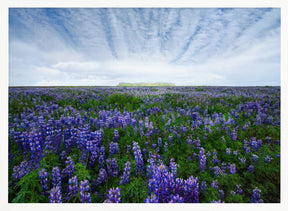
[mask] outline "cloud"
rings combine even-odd
[[[9,85],[116,85],[120,82],[166,81],[182,85],[280,85],[280,9],[265,8],[255,9],[251,8],[225,9],[192,9],[188,8],[180,9],[168,9],[164,8],[154,9],[123,9],[117,8],[101,9],[38,9],[10,8],[9,13]]]

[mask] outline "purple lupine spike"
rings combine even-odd
[[[179,196],[179,194],[175,194],[177,195],[173,195],[169,196],[171,197],[171,201],[170,199],[169,203],[184,203],[184,201],[183,197]]]
[[[169,145],[173,145],[173,136],[170,136],[168,137]]]
[[[77,176],[73,176],[75,177],[70,178],[68,182],[68,194],[66,198],[66,200],[68,200],[72,197],[77,195],[78,191],[78,183]]]
[[[169,170],[173,175],[175,179],[177,176],[177,164],[175,163],[173,158],[169,160],[171,161],[170,162]]]
[[[62,184],[61,179],[60,169],[58,167],[54,167],[52,170],[52,183],[53,187],[59,186],[60,188],[61,186],[61,182]]]
[[[115,188],[112,188],[110,189],[108,194],[107,195],[107,199],[103,202],[106,203],[121,203],[121,195],[120,190],[121,190],[118,186],[115,190]]]
[[[80,194],[81,203],[89,203],[93,202],[91,200],[90,192],[89,194],[90,187],[88,183],[89,183],[88,180],[83,180],[85,181],[81,181],[80,184],[79,190]]]
[[[62,203],[61,189],[60,186],[56,186],[54,187],[50,190],[50,194],[49,199],[50,197],[50,203]]]
[[[161,203],[165,203],[169,202],[170,198],[170,193],[173,188],[174,183],[174,179],[173,174],[170,174],[167,170],[165,165],[163,164],[159,165],[161,166],[155,168],[154,171],[153,176],[152,178],[148,180],[148,187],[149,193],[154,193],[157,197]]]
[[[160,147],[161,149],[162,145],[162,140],[160,136],[158,139],[158,147]]]
[[[186,180],[184,182],[184,188],[183,186],[184,193],[183,198],[185,203],[199,203],[199,187],[198,180],[197,176],[195,179],[193,176],[191,176]]]
[[[125,164],[124,172],[122,176],[121,175],[121,179],[120,184],[128,184],[130,180],[130,178],[131,164],[128,160]]]
[[[136,163],[136,174],[138,175],[142,175],[144,170],[144,163],[141,152],[140,147],[139,147],[137,142],[134,141],[133,143],[133,147],[134,155]]]
[[[47,193],[49,188],[48,187],[48,174],[45,169],[41,169],[43,170],[40,170],[38,174],[39,174],[40,183],[42,188],[42,192],[45,196]]]
[[[118,142],[119,141],[119,137],[118,130],[115,129],[114,132],[114,142]]]
[[[243,164],[247,163],[246,162],[246,158],[244,157],[242,158],[238,157],[238,160]]]
[[[254,166],[252,165],[251,164],[248,168],[248,172],[253,173],[254,171]]]
[[[230,148],[227,148],[226,150],[226,154],[229,155],[230,155],[231,151]]]
[[[200,163],[199,168],[201,172],[203,172],[205,168],[206,163],[206,159],[205,152],[203,147],[201,147],[199,153],[199,159]]]
[[[159,201],[156,195],[155,194],[151,194],[151,196],[149,196],[145,199],[144,200],[145,203],[159,203]]]
[[[218,201],[212,200],[211,203],[225,203],[221,201],[221,200],[220,198]]]
[[[218,188],[218,181],[216,180],[212,182],[211,185],[212,187],[218,190],[219,186]]]
[[[260,188],[259,190],[257,186],[254,190],[253,188],[253,193],[251,197],[251,202],[254,203],[261,203],[262,202],[260,194],[261,192]]]
[[[258,160],[258,156],[254,154],[252,156],[252,161],[257,162]]]
[[[131,150],[131,145],[127,145],[127,152],[128,154]]]
[[[69,156],[65,162],[66,166],[62,171],[63,178],[65,176],[67,176],[69,178],[71,178],[74,172],[74,164],[72,158]]]
[[[152,156],[148,159],[147,163],[148,161],[149,165],[147,165],[147,171],[146,169],[147,173],[147,177],[150,179],[152,178],[154,173],[154,169],[156,168],[156,156],[154,155],[150,155]]]
[[[243,195],[243,191],[241,187],[241,185],[236,185],[236,194]]]
[[[236,165],[234,164],[232,164],[229,166],[230,170],[231,175],[232,174],[236,174]]]
[[[237,131],[233,130],[231,133],[231,139],[232,141],[236,141],[237,139]]]
[[[219,190],[220,196],[221,201],[223,201],[225,194],[223,190]]]
[[[15,180],[19,179],[25,176],[30,171],[29,164],[26,160],[25,160],[21,162],[19,166],[14,166],[13,168],[13,172],[12,176],[13,176]]]
[[[206,190],[207,186],[206,181],[203,181],[201,182],[200,191],[204,192]]]
[[[164,147],[164,151],[167,152],[168,150],[168,144],[169,143],[165,142]]]
[[[267,155],[264,160],[265,162],[270,163],[271,163],[272,157],[269,155]]]
[[[118,143],[114,142],[116,143],[112,142],[109,144],[109,149],[110,155],[111,157],[119,152],[118,147]]]
[[[108,174],[113,177],[117,177],[119,172],[118,171],[118,166],[116,158],[109,158],[106,160],[107,166]]]
[[[97,185],[99,185],[103,183],[107,180],[107,173],[105,169],[103,168],[102,167],[99,171],[99,173],[97,181]]]

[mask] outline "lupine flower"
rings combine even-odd
[[[220,198],[223,202],[224,196],[225,195],[223,190],[219,190],[220,196]]]
[[[175,194],[177,195],[172,195],[170,196],[171,200],[170,199],[169,203],[184,203],[184,199],[180,196],[178,195],[180,194]]]
[[[192,140],[190,139],[188,139],[187,142],[188,145],[191,145],[192,144]]]
[[[40,182],[42,189],[44,195],[46,195],[48,190],[48,174],[45,169],[43,169],[39,171],[39,176]]]
[[[252,156],[252,161],[257,162],[258,160],[258,156],[254,154]]]
[[[170,158],[170,163],[169,170],[173,175],[176,179],[177,175],[177,164],[175,163],[173,157],[171,160]]]
[[[184,188],[184,196],[183,194],[184,202],[187,203],[199,203],[199,187],[198,180],[197,176],[195,179],[193,176],[191,176],[186,180],[184,181],[184,185],[183,190]]]
[[[25,160],[21,162],[19,166],[14,166],[13,168],[13,172],[12,176],[13,176],[15,180],[18,179],[22,178],[24,176],[28,173],[29,173],[30,170],[28,162]]]
[[[254,166],[252,165],[251,164],[248,168],[248,172],[253,173],[254,171]]]
[[[60,169],[58,167],[54,167],[52,170],[52,181],[53,187],[59,186],[60,188],[61,186],[62,181],[61,183],[61,178]]]
[[[214,166],[216,167],[210,168],[214,170],[214,176],[220,176],[224,174],[226,175],[225,171],[220,168],[219,166]]]
[[[236,141],[237,139],[237,131],[233,130],[231,133],[231,139],[232,141]]]
[[[268,163],[271,163],[271,159],[272,159],[270,155],[268,155],[266,156],[264,161]]]
[[[74,172],[74,164],[72,158],[69,156],[65,162],[66,166],[62,171],[62,175],[64,176],[68,176],[68,178],[71,178]]]
[[[75,177],[70,178],[68,182],[68,193],[66,199],[67,200],[68,200],[72,197],[77,195],[78,191],[78,183],[77,176],[73,176]]]
[[[160,136],[158,139],[158,147],[162,147],[162,140]]]
[[[226,150],[226,154],[229,155],[230,155],[231,151],[230,148],[227,148]]]
[[[83,181],[80,182],[79,192],[80,190],[80,195],[81,203],[91,203],[91,197],[89,192],[90,188],[88,182],[89,184],[88,180],[85,180]]]
[[[218,188],[218,181],[216,180],[212,182],[211,185],[212,187],[218,190],[219,186]]]
[[[145,143],[145,147],[148,147],[149,143],[147,140]]]
[[[213,154],[212,161],[215,165],[216,164],[220,162],[221,162],[217,157],[216,153],[214,156]]]
[[[133,142],[133,147],[134,155],[136,163],[136,174],[138,175],[142,175],[143,173],[144,167],[144,163],[141,152],[140,147],[139,147],[137,142]]]
[[[213,200],[209,203],[225,203],[220,200],[222,199],[220,199],[217,201]]]
[[[253,191],[253,193],[251,197],[251,202],[254,203],[260,203],[261,201],[260,202],[261,198],[261,195],[260,197],[261,190],[256,187]]]
[[[272,138],[267,136],[266,138],[265,138],[268,144],[271,144],[272,142]]]
[[[156,148],[157,145],[156,144],[152,144],[152,149]]]
[[[156,155],[151,155],[151,156],[148,160],[149,165],[147,165],[147,171],[146,169],[147,173],[147,177],[150,179],[153,177],[154,171],[156,167]]]
[[[164,147],[164,151],[167,152],[168,150],[168,144],[169,143],[165,142]]]
[[[50,190],[50,194],[49,199],[50,197],[50,203],[62,203],[61,189],[60,186],[56,186],[54,187]]]
[[[124,172],[122,176],[121,175],[121,179],[120,184],[128,184],[130,180],[130,178],[131,164],[128,160],[125,164]]]
[[[102,167],[99,171],[99,173],[97,181],[97,185],[104,183],[107,179],[107,173],[105,169],[103,168]]]
[[[206,181],[203,181],[201,182],[200,191],[202,191],[202,192],[206,190],[207,186]]]
[[[109,145],[109,149],[110,155],[111,157],[116,154],[118,153],[118,143],[111,142]]]
[[[201,172],[203,172],[205,168],[206,163],[206,159],[205,152],[203,147],[201,147],[199,153],[199,159],[200,163],[199,168]]]
[[[119,138],[118,130],[115,129],[114,132],[114,142],[118,142]]]
[[[108,174],[113,177],[117,177],[119,172],[118,171],[118,166],[116,158],[109,158],[106,160],[107,166]]]
[[[241,185],[236,185],[236,194],[242,195],[243,193],[243,189],[242,191]]]
[[[127,145],[127,152],[128,154],[131,150],[131,145]]]
[[[232,174],[236,174],[236,165],[234,164],[232,164],[229,166],[230,170],[231,175]]]
[[[100,155],[98,159],[100,169],[101,168],[105,167],[104,166],[105,159],[104,155]]]
[[[258,150],[259,145],[258,147],[258,141],[257,143],[256,138],[253,138],[251,141],[251,146],[253,150]]]
[[[239,159],[241,163],[244,164],[246,163],[246,158],[238,158],[238,161]]]
[[[159,203],[159,201],[156,195],[155,194],[151,194],[151,196],[149,196],[145,199],[144,200],[145,203]]]
[[[154,173],[152,179],[149,179],[148,182],[148,187],[149,193],[154,193],[157,197],[160,203],[167,203],[169,200],[170,190],[172,190],[172,185],[173,187],[174,181],[173,174],[168,173],[168,172],[164,164],[163,164],[158,167],[154,169]]]
[[[107,199],[103,202],[106,203],[121,203],[121,195],[120,191],[121,189],[117,187],[116,189],[112,188],[110,189],[108,194],[107,197]]]
[[[168,139],[170,145],[173,145],[173,136],[169,136]]]

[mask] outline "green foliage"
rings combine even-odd
[[[87,179],[90,180],[91,178],[90,173],[89,175],[89,170],[85,168],[87,167],[81,163],[76,163],[75,166],[75,171],[74,175],[77,176],[78,180],[79,181],[83,181]]]
[[[14,203],[25,203],[29,202],[31,203],[48,202],[46,197],[44,195],[40,195],[39,192],[41,192],[42,188],[40,185],[40,183],[38,173],[39,170],[37,169],[22,177],[16,184],[15,189],[18,190],[16,197],[11,201]]]

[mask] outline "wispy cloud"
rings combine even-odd
[[[267,8],[253,9],[249,8],[223,9],[210,8],[204,9],[168,9],[164,8],[154,9],[103,9],[13,9],[9,9],[9,85],[115,85],[122,81],[132,82],[149,81],[162,81],[173,82],[179,85],[280,85],[280,9]]]

